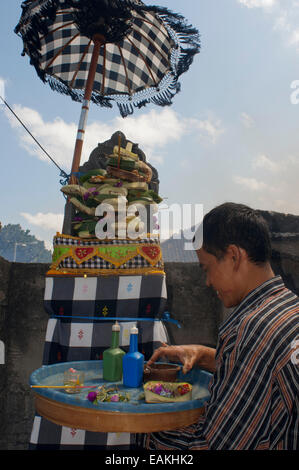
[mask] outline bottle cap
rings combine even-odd
[[[138,334],[138,329],[135,324],[131,329],[130,333],[133,334]]]
[[[113,323],[112,330],[113,331],[120,331],[120,326],[118,322],[116,321],[114,325]]]

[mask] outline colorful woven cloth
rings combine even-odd
[[[51,268],[48,274],[54,276],[69,274],[74,275],[80,275],[84,274],[88,275],[115,274],[121,275],[128,274],[137,274],[164,273],[163,268],[162,252],[160,247],[159,238],[154,236],[137,240],[100,240],[96,239],[90,240],[83,240],[79,238],[58,234],[54,239],[54,247]]]

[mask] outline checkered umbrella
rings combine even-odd
[[[72,171],[78,171],[88,110],[90,101],[108,107],[112,107],[112,101],[116,102],[123,117],[132,114],[135,106],[140,107],[150,102],[163,106],[171,104],[172,98],[180,90],[179,76],[189,68],[195,54],[199,52],[200,47],[198,30],[187,24],[182,16],[161,7],[144,5],[141,0],[28,0],[22,3],[23,12],[15,31],[23,40],[23,55],[28,55],[40,78],[55,90],[68,95],[74,100],[82,102],[82,106],[74,157]]]

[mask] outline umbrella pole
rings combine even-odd
[[[96,35],[93,37],[94,45],[90,66],[84,95],[84,99],[82,105],[75,146],[72,165],[71,171],[72,175],[71,176],[70,183],[73,184],[76,182],[76,178],[73,174],[74,172],[78,172],[80,164],[86,125],[89,108],[97,66],[98,62],[98,58],[100,51],[101,46],[105,43],[105,38],[101,35]]]
[[[81,158],[84,137],[90,101],[92,93],[94,81],[100,49],[105,40],[104,36],[97,35],[93,38],[94,42],[94,47],[84,95],[84,100],[82,104],[80,119],[77,134],[71,171],[70,184],[77,184],[77,177],[72,173],[78,172]],[[65,205],[63,226],[62,231],[63,234],[72,235],[72,222],[75,211],[73,206],[68,199]]]

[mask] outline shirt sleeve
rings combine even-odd
[[[269,417],[271,401],[271,367],[270,363],[271,347],[267,342],[267,338],[253,338],[249,340],[245,339],[241,331],[230,351],[229,346],[223,350],[221,359],[219,359],[211,389],[211,396],[206,408],[205,419],[199,422],[189,445],[189,450],[212,449],[225,450],[256,449],[269,423]]]

